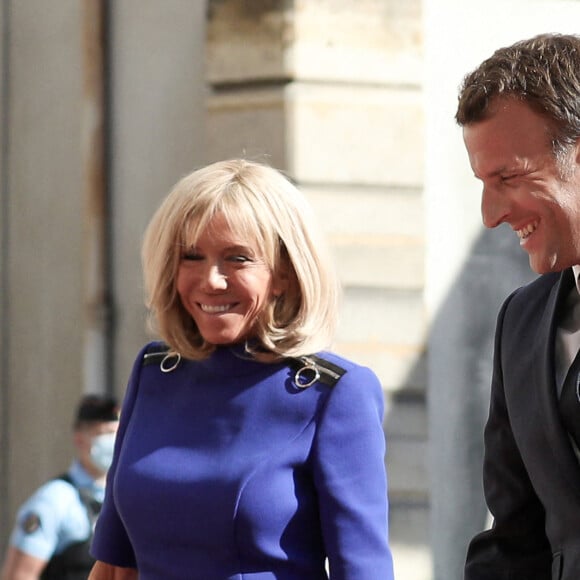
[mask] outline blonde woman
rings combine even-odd
[[[337,280],[307,201],[292,183],[272,167],[244,160],[230,160],[209,165],[180,180],[159,208],[146,231],[143,249],[144,277],[152,320],[162,341],[151,343],[138,355],[128,386],[106,500],[97,526],[92,551],[97,560],[90,579],[191,580],[260,579],[331,580],[393,580],[387,525],[387,494],[384,462],[383,401],[380,383],[372,371],[328,351],[336,324],[339,292]]]

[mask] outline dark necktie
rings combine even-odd
[[[557,337],[556,362],[556,377],[559,395],[559,409],[564,425],[575,443],[575,450],[578,455],[580,448],[580,328],[580,298],[574,274],[571,270],[563,273],[560,290],[563,301],[561,307],[563,311],[563,315],[560,321]]]

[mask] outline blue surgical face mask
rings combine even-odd
[[[115,433],[106,433],[94,437],[91,444],[90,455],[91,460],[95,467],[105,472],[109,469],[112,463],[115,439]]]

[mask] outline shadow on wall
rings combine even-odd
[[[435,580],[459,579],[463,577],[463,567],[467,546],[471,537],[487,525],[489,518],[484,502],[482,485],[483,431],[488,414],[494,338],[497,315],[504,300],[512,291],[537,277],[530,269],[527,254],[519,248],[517,237],[505,224],[494,231],[484,229],[474,244],[469,258],[436,315],[429,333],[427,396],[428,405],[431,520],[431,548],[433,553]]]
[[[385,424],[388,444],[387,465],[389,475],[391,543],[393,547],[397,576],[419,580],[460,580],[463,576],[463,568],[467,546],[472,537],[487,526],[489,517],[484,501],[482,484],[483,432],[488,413],[494,337],[497,314],[505,298],[516,288],[532,280],[536,276],[529,268],[527,255],[519,247],[515,234],[507,227],[501,226],[497,231],[483,230],[474,244],[468,259],[433,320],[428,339],[427,355],[420,358],[409,372],[400,388],[389,401]]]

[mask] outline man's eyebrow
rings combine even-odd
[[[473,173],[475,178],[479,179],[486,178],[494,178],[502,174],[508,173],[509,174],[519,171],[519,169],[514,166],[504,165],[483,175],[479,175],[474,171]]]

